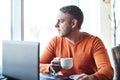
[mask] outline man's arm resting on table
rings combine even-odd
[[[98,80],[98,78],[94,75],[89,75],[82,73],[84,74],[82,74],[75,80]]]
[[[50,64],[44,64],[40,63],[40,72],[43,73],[49,73],[49,70]]]

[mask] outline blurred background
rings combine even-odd
[[[35,41],[40,42],[40,54],[42,54],[42,52],[44,49],[46,45],[52,37],[58,35],[57,31],[54,26],[56,22],[56,18],[59,8],[66,5],[70,5],[72,4],[77,6],[81,8],[84,14],[85,19],[84,20],[81,31],[85,31],[97,36],[99,36],[103,41],[105,45],[108,50],[111,61],[113,65],[113,62],[111,52],[111,48],[120,44],[120,13],[120,9],[118,9],[120,6],[120,0],[0,0],[0,70],[2,67],[1,68],[2,62],[2,40],[18,40],[31,41]]]

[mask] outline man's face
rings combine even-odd
[[[61,37],[68,37],[69,35],[72,31],[72,23],[73,25],[72,20],[70,16],[68,13],[64,13],[60,12],[57,18],[57,22],[55,26],[57,28],[58,32]]]

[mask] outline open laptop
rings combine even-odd
[[[3,56],[2,59],[2,72],[3,76],[7,77],[8,79],[6,80],[39,80],[39,54],[40,46],[39,42],[21,41],[5,40],[4,40],[2,44],[3,51],[1,52],[3,53],[2,56]]]

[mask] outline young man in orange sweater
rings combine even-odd
[[[110,62],[108,54],[106,49],[103,43],[99,37],[95,36],[92,35],[86,32],[82,32],[80,31],[83,21],[84,17],[82,12],[80,8],[76,6],[72,5],[68,5],[70,6],[65,6],[61,8],[57,18],[57,22],[55,26],[56,27],[58,31],[60,36],[57,36],[52,39],[49,43],[44,51],[40,57],[40,73],[48,73],[53,72],[57,73],[57,76],[68,76],[76,74],[83,74],[84,72],[84,75],[80,76],[78,76],[77,80],[111,80],[113,77],[114,72]],[[71,69],[65,70],[67,69],[62,69],[60,64],[60,58],[62,58],[64,57],[68,57],[73,58],[73,66]],[[59,58],[59,59],[56,60],[56,57]]]

